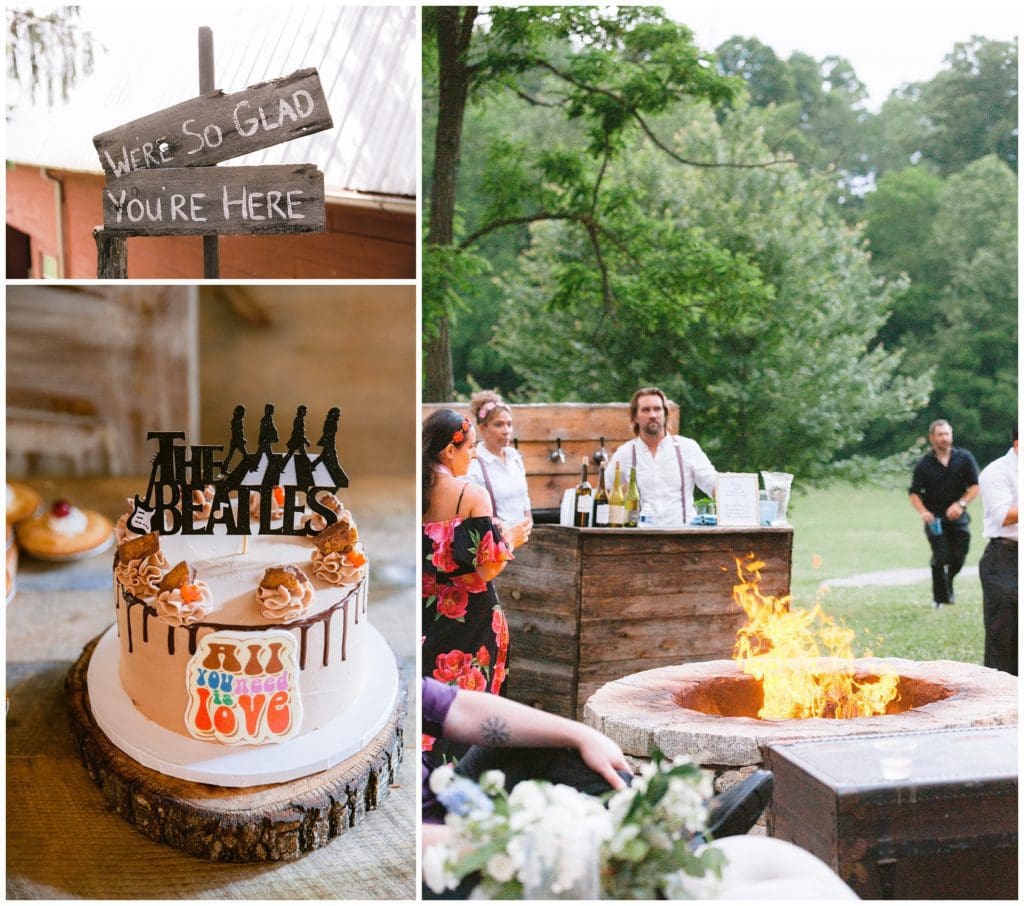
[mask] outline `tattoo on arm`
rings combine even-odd
[[[503,746],[507,746],[511,739],[507,723],[499,717],[488,717],[482,723],[480,727],[482,737],[486,745],[494,747]]]

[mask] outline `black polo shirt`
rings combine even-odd
[[[979,470],[973,455],[965,449],[952,447],[948,466],[943,466],[935,456],[934,451],[930,451],[922,457],[916,465],[908,492],[918,494],[927,509],[934,515],[942,517],[949,506],[963,497],[969,487],[979,483]]]

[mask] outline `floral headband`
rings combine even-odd
[[[489,416],[491,412],[498,408],[508,409],[507,405],[503,402],[499,400],[489,400],[481,406],[477,413],[476,418],[478,424],[482,424]]]
[[[455,431],[452,437],[451,443],[458,445],[462,443],[465,439],[466,433],[469,431],[470,425],[469,419],[464,417],[460,429]]]

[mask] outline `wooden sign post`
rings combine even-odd
[[[213,40],[212,28],[207,27],[200,27],[198,34],[199,79],[199,88],[201,96],[215,90],[215,74]],[[204,278],[219,278],[219,249],[217,236],[203,236],[204,266]]]
[[[230,94],[213,90],[212,31],[200,28],[200,96],[96,135],[93,141],[107,179],[103,192],[104,224],[94,232],[98,247],[98,275],[101,279],[127,276],[125,239],[130,236],[203,235],[204,239],[204,276],[219,277],[216,242],[219,235],[323,232],[326,224],[323,175],[313,164],[248,167],[214,167],[217,163],[334,127],[317,71],[309,68]]]

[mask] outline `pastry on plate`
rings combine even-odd
[[[101,552],[113,544],[113,524],[108,518],[94,511],[80,509],[64,500],[57,500],[43,514],[19,524],[16,529],[19,545],[27,554],[42,559],[55,560],[72,559]]]
[[[27,518],[40,515],[42,507],[42,499],[39,493],[29,486],[20,482],[7,482],[6,487],[6,501],[5,510],[7,523],[14,524]]]

